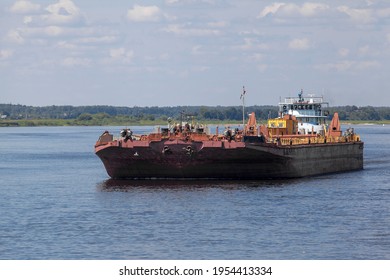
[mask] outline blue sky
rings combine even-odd
[[[390,0],[275,1],[234,0],[164,0],[159,1],[99,0],[35,0],[27,1],[1,0],[0,8],[0,103],[8,103],[43,106],[48,105],[121,105],[126,106],[239,105],[242,86],[247,87],[246,104],[251,105],[276,105],[281,97],[296,95],[302,88],[305,93],[322,95],[333,105],[390,106]]]

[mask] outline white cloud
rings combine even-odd
[[[381,8],[383,9],[371,7],[369,8],[353,8],[346,6],[340,6],[336,8],[340,12],[344,13],[349,16],[351,20],[357,23],[363,24],[375,22],[381,19],[388,19],[390,16],[390,8]]]
[[[364,7],[353,7],[345,5],[333,6],[322,3],[312,2],[307,2],[300,5],[294,3],[276,2],[263,8],[257,18],[263,18],[271,15],[274,16],[276,21],[281,22],[285,22],[285,20],[292,17],[295,19],[300,17],[305,18],[312,18],[327,13],[327,18],[330,19],[340,16],[340,13],[348,16],[354,23],[363,24],[371,23],[383,19],[387,20],[390,16],[390,8],[387,6],[381,8],[375,5],[374,2]]]
[[[124,48],[119,48],[117,49],[111,49],[110,52],[110,57],[115,58],[113,59],[119,58],[124,55],[126,51],[125,50]]]
[[[49,27],[45,27],[44,30],[45,34],[49,36],[58,36],[64,33],[64,32],[63,28],[56,26],[47,26]]]
[[[360,47],[358,51],[359,54],[362,55],[366,55],[371,53],[371,49],[370,46],[366,45],[361,47]]]
[[[381,66],[381,63],[377,61],[373,60],[369,61],[362,61],[358,63],[357,62],[356,68],[359,70],[364,70],[378,68]]]
[[[83,17],[81,13],[79,8],[70,0],[59,0],[59,2],[47,6],[45,10],[50,13],[47,15],[43,15],[42,18],[47,24],[54,25],[65,25],[72,24],[70,25],[77,24],[83,22]]]
[[[17,1],[11,6],[9,10],[13,13],[25,14],[30,13],[34,13],[39,11],[40,10],[40,6],[39,4],[35,4],[29,1]]]
[[[5,49],[4,50],[0,50],[0,60],[4,60],[8,59],[12,57],[14,52],[12,51],[14,50]]]
[[[323,11],[327,10],[330,8],[327,4],[308,2],[300,6],[296,4],[290,3],[274,3],[270,5],[265,7],[260,13],[258,17],[261,18],[271,14],[283,16],[292,16],[297,15],[307,17],[311,17],[316,15]]]
[[[344,60],[342,61],[334,63],[331,63],[320,65],[316,68],[329,71],[333,71],[334,70],[343,72],[349,70],[354,64],[354,62],[352,61]]]
[[[124,48],[117,48],[115,49],[111,49],[109,52],[110,57],[114,60],[121,61],[127,63],[132,62],[134,55],[134,51],[132,50],[127,50]]]
[[[337,9],[338,11],[346,14],[354,21],[358,23],[368,23],[372,21],[373,20],[372,11],[371,9],[357,9],[351,8],[347,6],[339,6]]]
[[[203,28],[188,28],[183,25],[176,24],[172,24],[162,30],[168,33],[172,33],[177,35],[188,36],[206,36],[219,35],[220,31],[215,29]]]
[[[390,8],[383,8],[385,9],[380,9],[376,11],[377,16],[381,18],[386,18],[390,17]]]
[[[215,5],[218,0],[165,0],[165,2],[167,5],[182,4],[195,4],[204,3],[208,4]]]
[[[67,57],[61,61],[61,65],[69,67],[80,66],[90,66],[92,60],[85,58]]]
[[[268,66],[267,64],[260,64],[256,65],[256,67],[259,72],[263,73],[267,70]]]
[[[294,39],[290,41],[288,45],[290,49],[297,50],[306,50],[310,48],[310,43],[308,39],[307,38],[303,38],[301,39]]]
[[[74,50],[78,48],[77,45],[70,43],[69,43],[65,41],[61,41],[57,43],[57,47],[63,49],[65,49]]]
[[[70,0],[58,0],[58,2],[53,4],[48,5],[45,9],[41,11],[40,8],[35,11],[31,8],[25,8],[23,10],[21,6],[19,9],[21,14],[22,10],[26,15],[23,19],[23,24],[31,26],[39,26],[62,25],[71,26],[80,25],[85,22],[84,17],[79,8]],[[19,1],[24,3],[25,1]]]
[[[204,47],[201,45],[196,45],[192,47],[191,53],[194,55],[198,55],[203,53],[202,48]]]
[[[20,28],[16,30],[10,30],[7,36],[9,41],[16,43],[20,43],[18,44],[24,43],[30,39],[38,39],[44,37],[44,38],[51,37],[56,37],[65,33],[65,31],[62,27],[56,26],[49,26],[45,27],[34,27]]]
[[[343,57],[345,57],[349,55],[350,51],[349,49],[345,48],[341,48],[340,50],[339,48],[338,54]]]
[[[303,15],[304,16],[308,16],[308,17],[317,15],[323,11],[328,10],[330,7],[328,5],[320,3],[304,3],[302,7],[299,9],[299,13]]]
[[[195,66],[191,67],[191,70],[194,72],[206,72],[210,70],[210,67],[209,66],[205,66],[201,65],[199,66]]]
[[[377,56],[377,57],[382,55],[386,50],[380,50],[382,49],[375,47],[377,46],[369,45],[365,45],[358,48],[358,55],[368,57],[373,57]]]
[[[6,41],[8,41],[12,43],[23,44],[25,40],[24,39],[21,35],[19,30],[13,29],[8,32],[6,36]]]
[[[18,44],[25,44],[27,47],[31,44],[35,45],[37,43],[47,45],[49,40],[55,40],[60,39],[59,43],[63,43],[65,39],[75,41],[79,38],[88,38],[89,34],[94,31],[87,28],[73,28],[61,26],[53,25],[37,27],[24,27],[10,30],[7,34],[5,40],[11,43]]]
[[[259,15],[259,17],[264,17],[270,14],[276,14],[281,7],[286,5],[286,3],[274,3],[271,5],[267,6],[263,9]]]
[[[346,72],[350,72],[354,70],[362,71],[367,70],[378,68],[381,66],[380,62],[374,60],[368,61],[358,61],[348,60],[344,60],[338,62],[318,65],[314,68],[316,68],[320,70],[331,71]]]
[[[102,36],[100,37],[90,37],[80,38],[77,42],[85,44],[96,44],[94,43],[101,44],[106,44],[113,43],[118,40],[116,36]]]
[[[228,26],[228,23],[225,21],[217,21],[215,22],[209,22],[208,25],[209,26],[213,28],[222,28]]]
[[[25,24],[28,24],[32,22],[33,22],[33,17],[31,16],[25,16],[23,20],[24,25]]]
[[[251,56],[251,60],[256,61],[262,61],[264,57],[264,55],[260,53],[256,53]]]
[[[159,7],[155,6],[146,6],[134,5],[133,8],[128,10],[127,15],[128,20],[133,21],[140,22],[157,21],[161,18],[162,14],[162,13]]]
[[[236,46],[233,47],[233,49],[243,50],[243,51],[262,50],[267,50],[271,47],[268,44],[261,42],[258,41],[258,39],[250,38],[244,38],[244,43],[240,45]]]

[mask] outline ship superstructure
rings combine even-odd
[[[323,96],[317,96],[313,95],[303,96],[303,90],[301,90],[297,97],[286,97],[283,102],[279,102],[279,113],[282,118],[285,115],[292,115],[296,117],[298,122],[298,133],[303,134],[325,134],[325,129],[326,121],[328,118],[329,113],[328,109],[329,105],[328,102],[325,102]]]

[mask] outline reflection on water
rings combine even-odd
[[[127,192],[136,189],[141,189],[160,190],[164,189],[177,190],[187,190],[185,191],[208,188],[229,189],[259,188],[279,187],[283,186],[287,183],[291,183],[297,180],[223,180],[197,180],[163,179],[134,180],[116,179],[109,179],[97,184],[97,190],[104,192]]]

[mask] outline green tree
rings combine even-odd
[[[92,115],[89,113],[84,113],[78,116],[80,117],[76,118],[80,121],[89,121],[93,119]]]

